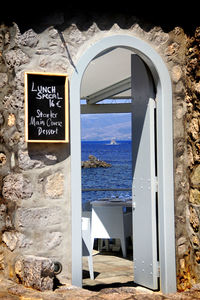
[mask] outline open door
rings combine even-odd
[[[150,72],[142,60],[136,55],[132,55],[131,63],[132,89],[132,121],[133,163],[133,184],[132,188],[133,210],[133,246],[134,268],[134,282],[154,290],[158,288],[158,261],[157,238],[157,220],[156,207],[157,191],[156,168],[155,122],[155,98],[154,87]]]

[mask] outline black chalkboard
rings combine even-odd
[[[25,124],[26,132],[25,134],[27,142],[69,142],[68,109],[68,79],[67,75],[59,74],[25,72]]]

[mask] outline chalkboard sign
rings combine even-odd
[[[25,140],[28,142],[69,142],[68,110],[68,76],[63,74],[41,73],[25,72]]]

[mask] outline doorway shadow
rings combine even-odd
[[[83,289],[87,289],[88,290],[98,292],[102,290],[103,289],[108,289],[106,288],[112,289],[116,288],[129,287],[134,287],[134,288],[138,287],[138,285],[132,281],[129,281],[125,283],[118,282],[107,284],[98,284],[93,286],[89,285],[85,285],[84,284]]]

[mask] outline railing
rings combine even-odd
[[[83,192],[96,191],[130,191],[133,189],[129,188],[120,188],[116,189],[118,188],[111,189],[108,189],[104,188],[106,189],[98,188],[100,189],[96,188],[91,188],[89,189],[82,189]]]

